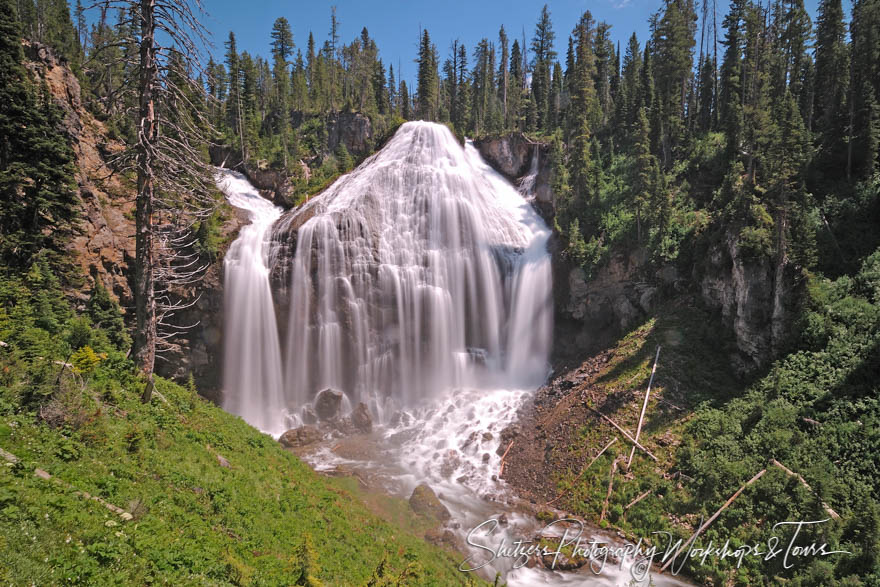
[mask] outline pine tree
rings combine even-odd
[[[573,208],[574,216],[584,218],[586,205],[598,195],[598,182],[597,173],[592,154],[592,129],[599,117],[599,106],[594,83],[596,72],[593,42],[595,31],[595,22],[589,12],[585,12],[581,18],[574,34],[576,41],[576,60],[571,92],[571,115],[569,171],[575,204]],[[584,228],[590,230],[592,222],[588,222]]]
[[[797,103],[801,104],[804,88],[804,80],[802,76],[804,65],[810,58],[807,52],[812,36],[812,25],[811,20],[804,6],[803,0],[787,0],[787,9],[782,16],[782,22],[780,26],[780,43],[783,53],[783,62],[782,73],[783,81]]]
[[[80,49],[80,53],[84,55],[88,49],[88,30],[84,7],[81,0],[76,1],[74,16],[75,14],[75,20],[77,39]]]
[[[399,97],[400,105],[400,116],[405,120],[410,120],[412,116],[411,109],[411,102],[407,86],[405,80],[401,80],[400,83]]]
[[[426,28],[422,34],[420,45],[418,63],[417,95],[418,109],[418,116],[425,120],[435,120],[438,85],[438,76],[435,51]]]
[[[562,120],[563,96],[563,75],[561,65],[557,60],[553,68],[553,72],[551,80],[551,88],[549,97],[548,112],[548,130],[553,131],[560,127]]]
[[[510,93],[508,99],[508,111],[506,127],[513,130],[522,130],[522,104],[523,100],[522,81],[523,72],[521,68],[522,58],[519,42],[518,40],[514,40],[511,46],[509,65],[510,79]]]
[[[732,0],[729,11],[723,22],[726,31],[724,43],[725,49],[723,61],[721,66],[719,106],[719,117],[722,127],[726,134],[728,149],[728,160],[732,162],[738,157],[742,136],[742,74],[743,70],[742,57],[744,42],[742,32],[747,3],[746,0]]]
[[[533,55],[531,92],[535,102],[536,114],[535,126],[549,129],[549,102],[551,70],[551,65],[556,56],[553,46],[555,38],[555,34],[552,27],[548,5],[546,3],[542,9],[531,44]]]
[[[389,65],[389,70],[387,86],[388,89],[389,113],[393,115],[398,113],[399,110],[398,105],[397,86],[395,78],[393,65]]]
[[[862,178],[870,176],[877,169],[880,146],[880,73],[880,2],[876,0],[861,0],[854,5],[851,29],[851,71],[848,130],[851,136],[847,142],[847,178]]]
[[[846,40],[846,28],[841,0],[821,0],[819,8],[819,15],[817,23],[817,32],[815,85],[818,90],[815,95],[815,109],[813,115],[813,128],[817,134],[820,148],[817,163],[824,172],[832,176],[840,176],[846,168],[844,139],[847,135],[846,128],[848,122],[846,98],[848,90],[848,77],[849,67]]]
[[[225,46],[226,50],[226,68],[228,75],[228,98],[226,104],[226,119],[227,127],[238,141],[242,157],[247,161],[247,150],[244,135],[244,127],[242,113],[242,101],[241,97],[242,77],[240,62],[235,35],[231,30]]]
[[[771,103],[770,94],[771,86],[769,76],[772,64],[770,41],[763,10],[758,6],[751,4],[746,7],[745,19],[745,47],[742,67],[743,73],[742,96],[742,133],[741,150],[744,157],[746,173],[750,181],[754,184],[756,160],[760,155],[769,139],[771,119],[770,113]]]
[[[640,107],[637,113],[634,153],[635,157],[635,175],[632,180],[637,226],[637,243],[642,245],[645,232],[644,228],[648,218],[647,212],[655,199],[659,175],[659,169],[657,160],[651,152],[651,144],[649,123],[645,107]]]
[[[508,100],[510,84],[509,65],[510,53],[509,55],[508,38],[503,26],[499,29],[499,44],[501,51],[498,74],[497,74],[499,90],[499,99],[501,107],[501,114],[504,128],[508,128]]]
[[[14,0],[0,0],[0,259],[8,266],[27,266],[39,256],[46,255],[53,264],[60,264],[63,247],[76,228],[78,199],[73,188],[73,154],[64,133],[60,132],[61,115],[49,96],[47,87],[35,88],[23,64],[24,60],[21,43],[21,29]]]
[[[271,131],[280,138],[282,153],[282,165],[285,170],[288,166],[288,161],[290,137],[290,92],[291,88],[289,66],[289,58],[293,55],[294,44],[290,25],[286,18],[282,17],[275,20],[271,34],[271,50],[273,58],[272,81],[274,81],[269,118],[273,121]]]
[[[595,39],[596,75],[595,82],[601,115],[599,125],[605,127],[610,120],[614,106],[612,98],[611,83],[613,72],[613,48],[610,38],[610,25],[604,22],[597,25]]]
[[[669,0],[665,5],[660,17],[653,20],[651,46],[654,57],[654,74],[659,111],[654,113],[659,124],[655,124],[655,131],[659,133],[660,158],[664,168],[669,168],[679,148],[683,146],[685,140],[687,98],[692,81],[693,55],[695,45],[696,15],[693,5],[693,0]]]
[[[711,130],[714,119],[715,101],[714,91],[715,85],[715,65],[711,56],[707,53],[701,66],[699,80],[699,87],[697,93],[697,127],[699,131],[704,132]]]
[[[618,130],[618,143],[625,145],[632,145],[635,134],[639,109],[643,107],[640,96],[640,90],[642,70],[642,61],[641,48],[634,32],[628,42],[625,57],[624,55],[619,95],[616,104],[616,126]]]

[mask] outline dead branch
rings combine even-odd
[[[756,482],[759,478],[765,474],[767,469],[763,469],[736,491],[709,519],[701,525],[695,533],[683,544],[660,570],[662,574],[668,566],[673,563],[677,556],[693,542],[732,502],[749,486]]]
[[[628,432],[604,414],[591,406],[585,404],[589,409],[611,424],[618,430],[632,443],[655,461],[658,461],[657,457],[653,455],[650,451],[636,441],[629,432]]]
[[[583,468],[581,472],[575,479],[572,483],[572,489],[579,480],[580,480],[585,473],[600,456],[617,441],[616,435],[605,447],[600,450],[598,454],[594,457],[587,466]],[[567,491],[564,491],[557,496],[557,497],[550,501],[544,505],[550,505],[557,501],[567,493]]]
[[[500,478],[503,474],[506,457],[513,445],[514,441],[512,440],[509,444],[507,448],[501,458],[501,462],[499,476]]]
[[[652,370],[645,396],[639,420],[634,441],[639,441],[640,434],[649,400],[652,385],[655,375],[661,346],[658,345]],[[636,447],[633,445],[626,466],[627,471],[629,470],[633,459]]]

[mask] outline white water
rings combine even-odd
[[[520,182],[519,191],[524,197],[528,197],[532,195],[539,171],[539,167],[540,149],[536,146],[534,146],[529,172],[524,176]]]
[[[363,401],[382,422],[398,409],[417,407],[459,388],[495,389],[501,387],[534,388],[546,378],[551,340],[552,314],[550,259],[545,246],[551,232],[519,193],[483,161],[472,145],[461,146],[445,126],[423,122],[405,123],[381,151],[332,185],[327,191],[278,223],[276,239],[291,240],[290,226],[310,218],[297,229],[294,259],[282,255],[277,259],[289,276],[290,307],[284,370],[286,400],[293,406],[307,405],[322,388],[342,390],[352,404]],[[281,421],[270,429],[281,429]]]
[[[417,484],[428,481],[451,512],[459,540],[482,521],[506,512],[511,524],[482,542],[495,545],[500,538],[531,540],[543,524],[519,511],[499,474],[499,433],[515,419],[517,410],[547,375],[552,323],[550,258],[545,246],[551,232],[527,202],[538,169],[534,158],[530,178],[517,189],[490,168],[469,143],[463,149],[444,126],[422,122],[405,124],[381,151],[303,207],[283,216],[238,174],[223,171],[218,181],[233,205],[248,211],[251,221],[228,252],[226,263],[226,351],[224,407],[274,436],[301,422],[299,411],[323,388],[344,390],[348,406],[361,401],[369,406],[378,425],[373,435],[358,437],[355,444],[365,449],[357,455],[341,455],[335,439],[306,457],[317,470],[331,471],[340,467],[359,471],[387,491],[407,499]],[[502,560],[486,568],[483,575],[491,579],[497,569],[511,585],[554,584],[572,581],[590,584],[629,584],[629,572],[611,567],[600,578],[591,573],[561,574],[538,569],[511,570],[512,560]],[[280,340],[269,278],[273,268],[286,277],[286,291],[276,293],[275,302],[289,306],[285,340]]]
[[[282,210],[261,197],[242,174],[227,170],[218,170],[217,183],[233,206],[247,211],[251,223],[242,228],[238,237],[231,246],[224,260],[225,318],[225,347],[223,408],[240,416],[260,430],[271,430],[285,409],[280,350],[276,320],[269,280],[268,257],[268,236],[274,222],[280,217]]]

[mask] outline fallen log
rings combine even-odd
[[[661,347],[658,345],[652,370],[645,396],[639,420],[634,441],[639,441],[640,434],[649,400],[652,385],[656,372],[657,364]],[[636,447],[633,446],[630,453],[626,468],[627,472],[629,470],[633,459]]]
[[[627,505],[624,508],[624,512],[625,512],[632,507],[638,503],[652,493],[652,490],[648,490],[643,493],[637,497]]]
[[[658,461],[657,457],[653,455],[650,451],[643,446],[634,439],[631,434],[621,427],[615,422],[598,410],[590,406],[585,403],[586,407],[608,422],[618,430],[632,443],[655,461]]]
[[[673,563],[680,553],[690,545],[730,504],[749,486],[756,482],[759,478],[765,474],[767,469],[764,468],[735,492],[708,520],[701,525],[698,529],[673,555],[660,570],[660,573],[663,573],[669,565]]]
[[[600,517],[600,522],[604,520],[607,510],[610,499],[613,489],[614,475],[616,471],[618,463],[618,459],[615,459],[612,463],[610,471],[608,488],[605,500],[603,504],[602,511]]]
[[[815,495],[815,493],[809,485],[800,474],[794,472],[783,465],[778,461],[771,458],[770,463],[783,471],[790,476],[797,478],[802,485],[804,487]],[[839,519],[840,517],[828,504],[823,501],[821,504],[823,508],[832,518]]]

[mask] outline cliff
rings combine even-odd
[[[82,270],[84,282],[68,289],[67,294],[81,304],[88,300],[97,282],[101,283],[120,304],[129,326],[133,326],[134,315],[131,285],[135,245],[133,212],[135,203],[135,187],[132,179],[114,169],[112,163],[126,148],[120,141],[112,139],[105,124],[93,116],[83,104],[79,82],[66,63],[58,59],[49,48],[39,43],[24,41],[28,69],[39,84],[45,81],[53,101],[63,111],[62,130],[75,152],[75,180],[81,205],[81,230],[70,242],[71,257]],[[192,373],[203,392],[212,397],[219,389],[222,354],[222,261],[225,245],[218,255],[209,262],[203,282],[174,294],[194,302],[193,306],[177,313],[173,323],[178,326],[191,326],[174,339],[170,348],[156,359],[156,373],[183,381]],[[220,227],[221,241],[227,243],[246,220],[225,204],[221,210],[223,221]]]
[[[524,181],[534,181],[533,185],[529,190],[534,197],[533,204],[536,209],[547,222],[552,225],[552,220],[555,214],[555,204],[551,187],[552,167],[550,163],[550,148],[549,144],[531,140],[522,133],[512,133],[504,135],[476,139],[473,143],[484,159],[495,169],[516,185],[521,187]]]
[[[715,241],[706,244],[709,253],[688,264],[668,263],[658,266],[647,259],[644,250],[618,250],[590,276],[566,258],[563,244],[555,233],[550,245],[553,262],[553,282],[556,314],[554,355],[556,364],[565,364],[577,358],[604,348],[622,334],[651,317],[662,300],[684,296],[703,305],[733,339],[735,347],[729,358],[737,373],[744,375],[766,366],[783,349],[791,327],[792,308],[798,301],[797,270],[785,262],[779,267],[769,259],[744,256],[738,244],[738,234],[734,228],[728,227],[716,234]],[[555,202],[551,187],[552,171],[547,144],[531,140],[520,132],[475,140],[474,145],[492,166],[516,185],[533,180],[532,204],[551,226],[555,213]]]
[[[88,112],[82,103],[79,81],[66,64],[59,61],[48,47],[37,43],[24,41],[24,50],[29,61],[26,65],[38,83],[45,82],[55,103],[63,113],[62,130],[73,148],[76,159],[75,179],[81,203],[82,231],[70,242],[70,250],[86,278],[85,287],[68,292],[80,301],[86,300],[96,281],[100,281],[116,298],[124,309],[132,307],[133,303],[129,279],[130,265],[134,257],[134,186],[126,178],[114,172],[108,162],[125,149],[119,141],[110,140],[106,126]]]

